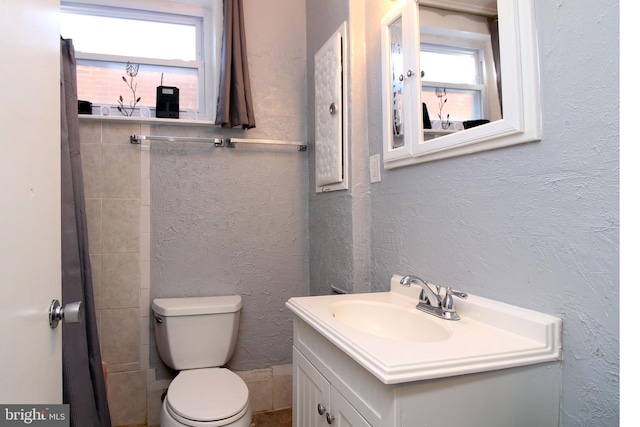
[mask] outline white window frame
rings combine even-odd
[[[61,0],[61,9],[102,16],[131,18],[135,19],[196,25],[196,61],[169,60],[126,56],[76,52],[76,57],[79,63],[83,61],[115,62],[165,66],[188,69],[196,69],[198,74],[198,119],[212,122],[215,117],[215,103],[218,97],[221,55],[222,27],[222,0],[177,0],[180,2],[172,2],[157,0]],[[157,18],[170,18],[165,20]]]

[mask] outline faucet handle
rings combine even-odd
[[[455,312],[453,297],[454,296],[464,299],[468,298],[468,293],[453,290],[447,286],[445,295],[442,301],[442,310],[448,312]]]
[[[450,293],[455,296],[462,299],[466,299],[468,298],[468,294],[464,292],[453,290],[449,287],[447,289],[448,294],[449,293]]]

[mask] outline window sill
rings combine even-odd
[[[165,125],[188,126],[202,126],[211,127],[216,126],[213,121],[209,120],[174,119],[169,119],[150,117],[138,117],[116,116],[115,115],[109,116],[105,116],[85,114],[79,114],[78,116],[80,121],[93,122],[91,121],[104,122],[125,122],[134,123],[157,124]]]

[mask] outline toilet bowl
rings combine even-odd
[[[230,358],[234,350],[238,331],[239,313],[242,304],[239,296],[219,297],[167,298],[154,300],[152,306],[154,312],[156,341],[161,359],[169,366],[179,372],[170,384],[161,408],[160,423],[161,427],[216,427],[220,426],[233,427],[251,427],[251,415],[248,388],[240,377],[223,366]]]
[[[161,427],[176,427],[185,426],[208,427],[218,426],[237,427],[249,427],[251,423],[251,413],[248,398],[248,390],[245,383],[237,375],[225,368],[206,368],[183,371],[172,381],[162,406],[161,421]]]

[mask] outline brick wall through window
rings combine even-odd
[[[132,92],[122,78],[124,76],[131,82],[131,77],[126,75],[124,69],[95,67],[86,65],[77,65],[78,99],[89,101],[96,105],[117,105],[119,96],[123,97],[125,106],[128,107],[133,100]],[[158,71],[145,71],[144,65],[141,65],[138,74],[133,81],[136,86],[136,97],[142,97],[137,106],[156,107],[156,88],[160,85],[161,77],[164,86],[179,87],[179,101],[181,109],[198,109],[198,83],[197,74],[179,73],[162,73]]]

